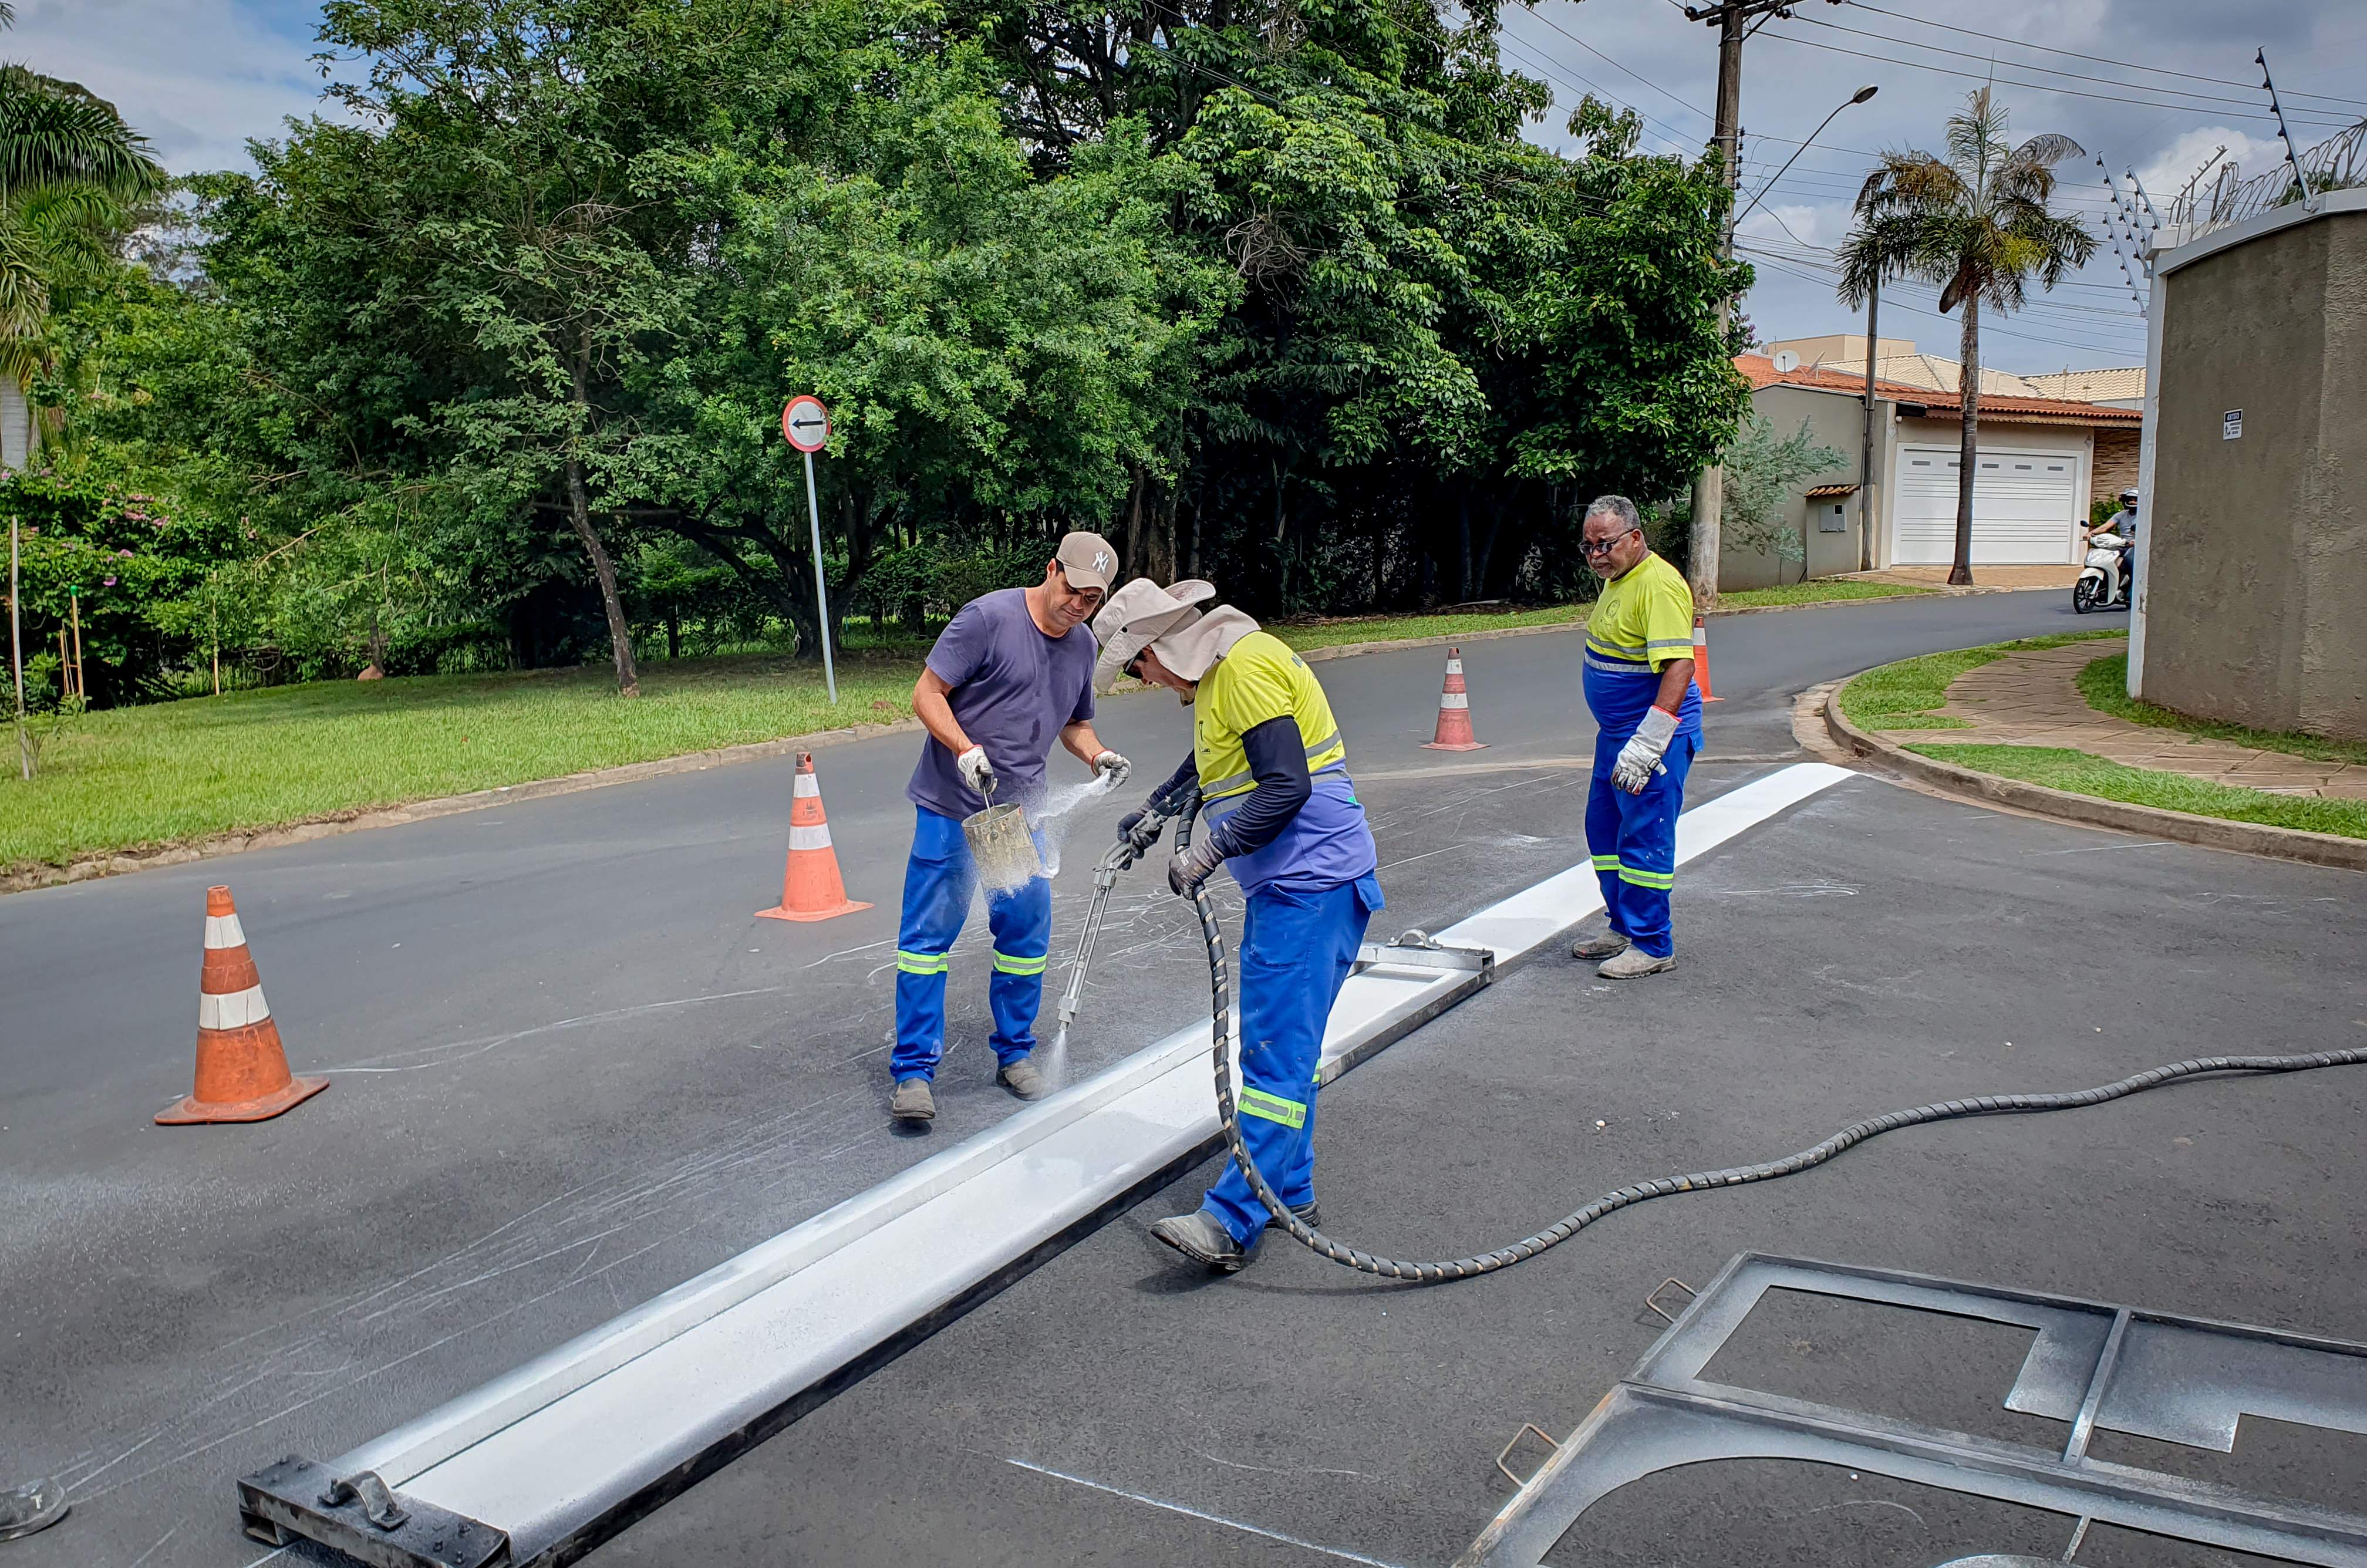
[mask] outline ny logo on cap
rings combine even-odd
[[[1113,563],[1113,558],[1107,551],[1095,552],[1093,562],[1093,570],[1099,573],[1106,573]]]

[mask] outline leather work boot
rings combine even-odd
[[[1600,934],[1580,939],[1571,947],[1571,957],[1582,960],[1601,960],[1612,958],[1627,950],[1630,945],[1629,938],[1613,930],[1607,929]]]
[[[1196,1210],[1190,1213],[1161,1220],[1150,1227],[1153,1238],[1200,1263],[1224,1273],[1238,1272],[1251,1261],[1252,1255],[1234,1241],[1225,1228],[1205,1210]]]
[[[1599,976],[1614,980],[1634,979],[1672,970],[1677,966],[1673,955],[1656,957],[1628,947],[1599,966],[1596,971]]]
[[[1319,1204],[1311,1199],[1308,1204],[1290,1206],[1292,1214],[1309,1228],[1320,1231]],[[1270,1216],[1267,1221],[1268,1228],[1279,1227],[1280,1221]]]
[[[997,1080],[1019,1098],[1025,1101],[1033,1101],[1040,1098],[1049,1092],[1050,1085],[1030,1058],[1020,1058],[998,1069]]]
[[[889,1108],[894,1120],[918,1123],[933,1120],[936,1113],[929,1080],[914,1077],[898,1082]]]

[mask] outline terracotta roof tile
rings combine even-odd
[[[1988,394],[1979,397],[1979,412],[2028,421],[2049,420],[2080,424],[2142,425],[2142,412],[2066,399]],[[1802,367],[1787,372],[1778,372],[1768,356],[1744,353],[1733,360],[1755,391],[1779,384],[1863,394],[1863,374],[1849,375],[1828,369]],[[1932,417],[1954,417],[1959,413],[1954,394],[1876,379],[1877,395],[1925,406]]]

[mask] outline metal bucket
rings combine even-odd
[[[963,820],[963,827],[981,884],[1001,892],[1016,889],[1044,871],[1022,807],[1016,804],[991,805]]]

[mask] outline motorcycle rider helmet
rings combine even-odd
[[[2137,506],[2139,499],[2139,491],[2134,487],[2123,489],[2118,498],[2123,507],[2126,509],[2135,510]]]

